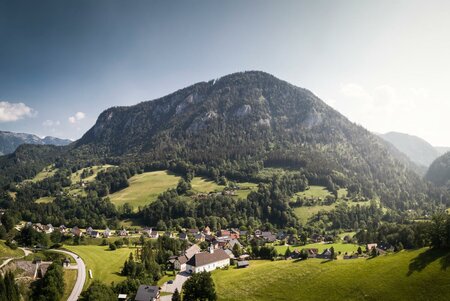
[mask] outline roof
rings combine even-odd
[[[249,266],[249,262],[247,261],[238,261],[237,264],[238,268],[239,267]]]
[[[202,266],[219,261],[229,259],[229,255],[223,250],[222,249],[218,249],[213,252],[214,253],[204,252],[195,254],[187,263],[189,265],[197,267]]]
[[[197,253],[199,253],[201,249],[200,248],[198,245],[195,244],[193,245],[185,251],[185,254],[188,259],[190,259],[192,257]]]
[[[180,256],[175,259],[181,263],[179,264],[183,264],[187,262],[188,260],[188,258],[184,255]]]
[[[135,301],[149,301],[153,299],[154,298],[156,299],[159,294],[159,287],[155,286],[144,285],[140,285],[137,292],[135,299]]]

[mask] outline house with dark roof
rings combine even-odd
[[[155,301],[160,300],[160,295],[159,288],[158,286],[140,285],[137,292],[136,296],[134,300],[137,301]]]
[[[225,267],[230,265],[230,258],[228,254],[224,250],[220,249],[214,249],[213,247],[209,247],[209,252],[203,252],[195,254],[186,264],[186,271],[190,273],[196,273],[205,271],[209,272],[217,269]]]

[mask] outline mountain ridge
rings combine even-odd
[[[49,136],[42,138],[38,137],[37,135],[25,133],[18,133],[7,131],[0,131],[0,155],[5,155],[13,153],[20,145],[25,144],[48,145],[64,146],[70,144],[72,141],[68,139],[63,139],[55,137]]]

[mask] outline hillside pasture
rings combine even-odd
[[[302,246],[286,246],[288,245],[280,246],[273,247],[277,250],[278,254],[283,255],[288,247],[289,247],[291,251],[298,249],[298,250],[310,248],[317,248],[321,254],[325,249],[328,249],[332,247],[334,247],[336,253],[341,252],[343,255],[346,251],[348,253],[357,252],[357,250],[359,246],[357,244],[339,243],[334,243],[330,244],[326,243],[312,243],[314,244],[309,244]],[[365,250],[364,246],[363,248],[362,246],[363,251]]]
[[[213,181],[209,179],[202,177],[194,177],[191,182],[192,189],[194,192],[201,193],[218,192],[222,191],[225,187],[224,185],[220,185]]]
[[[250,261],[250,267],[243,269],[218,270],[213,272],[213,276],[219,300],[321,300],[450,300],[450,254],[442,251],[436,251],[425,248],[420,250],[410,251],[403,251],[397,254],[385,255],[372,259],[342,260],[330,261],[309,259],[305,261],[286,260],[280,261]]]
[[[144,206],[156,200],[158,195],[170,188],[175,188],[181,177],[165,170],[163,171],[157,171],[138,174],[129,179],[129,187],[109,195],[110,201],[117,206],[121,206],[126,203],[132,204],[136,211],[138,206]]]

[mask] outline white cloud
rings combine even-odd
[[[41,124],[45,127],[51,127],[58,126],[60,125],[60,121],[58,120],[55,121],[51,120],[46,120]]]
[[[23,103],[12,103],[5,101],[1,101],[0,104],[0,122],[7,122],[16,121],[24,118],[25,117],[30,117],[36,114],[34,110]]]
[[[70,123],[74,124],[78,122],[79,121],[83,120],[85,118],[86,114],[82,112],[76,112],[74,116],[70,116],[68,119]]]

